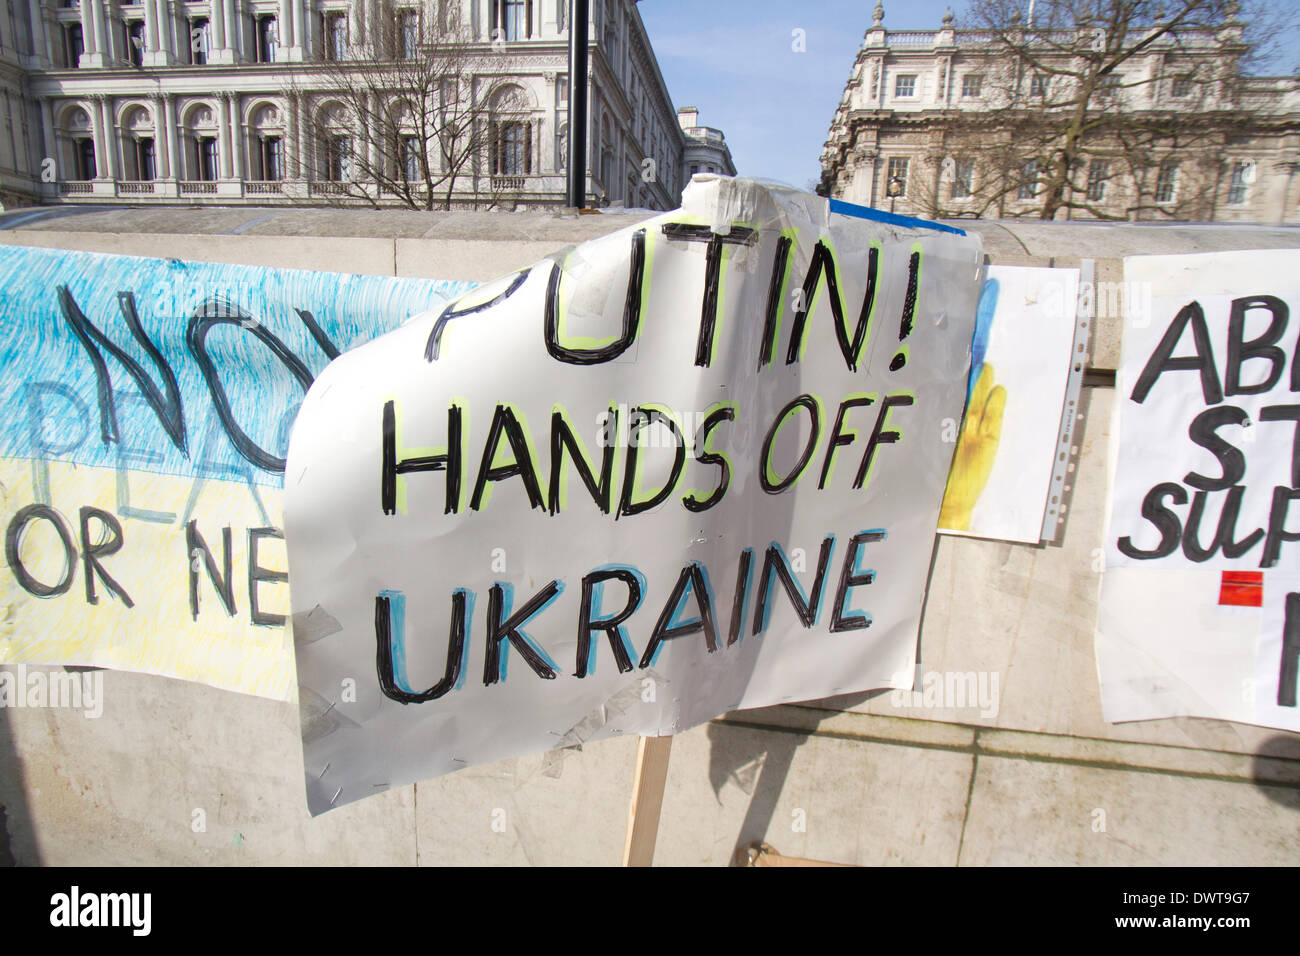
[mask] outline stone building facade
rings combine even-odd
[[[442,17],[441,4],[455,4],[477,63],[472,92],[499,148],[476,157],[455,185],[454,206],[481,206],[508,200],[523,206],[564,205],[568,101],[566,0],[14,0],[0,10],[0,105],[6,125],[0,135],[0,199],[8,206],[52,201],[211,204],[347,203],[340,179],[354,174],[345,161],[348,142],[362,143],[361,131],[344,129],[322,141],[332,103],[328,73],[341,61],[379,47],[381,31],[410,17]],[[689,176],[682,159],[694,140],[680,125],[634,0],[592,0],[590,34],[588,202],[673,209]],[[509,114],[497,115],[495,105],[510,99]]]
[[[887,31],[878,2],[823,148],[821,193],[853,202],[933,218],[1041,216],[1046,176],[1040,156],[1051,153],[1052,109],[1061,110],[1074,98],[1060,69],[1068,66],[1073,35],[1054,36],[1058,50],[1034,50],[1047,72],[1037,72],[986,33],[954,29],[951,11],[936,31]],[[1220,27],[1162,39],[1124,63],[1095,95],[1095,111],[1126,119],[1106,124],[1070,172],[1069,202],[1053,218],[1192,221],[1245,221],[1270,224],[1300,222],[1300,79],[1241,75],[1242,25],[1230,14]]]

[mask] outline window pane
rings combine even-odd
[[[1087,198],[1094,203],[1104,200],[1106,188],[1106,181],[1109,175],[1109,165],[1106,161],[1095,161],[1090,162],[1087,192]]]
[[[1156,190],[1156,203],[1168,203],[1173,201],[1177,182],[1177,165],[1165,164],[1160,170]]]

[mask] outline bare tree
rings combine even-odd
[[[311,90],[294,90],[309,103],[304,129],[314,147],[312,179],[327,181],[336,196],[366,199],[374,206],[395,202],[413,209],[450,209],[457,183],[489,166],[494,147],[500,151],[492,110],[519,108],[507,95],[489,104],[475,80],[495,66],[461,17],[461,4],[438,0],[414,0],[409,7],[393,0],[382,0],[377,28],[348,36],[346,48],[338,36],[325,38],[327,59],[313,77]]]
[[[960,111],[946,124],[937,147],[943,154],[979,143],[980,189],[968,191],[969,168],[951,168],[921,185],[923,203],[936,215],[952,214],[943,200],[960,197],[966,215],[1034,215],[1048,220],[1077,211],[1096,218],[1203,217],[1214,198],[1221,146],[1244,122],[1235,95],[1241,68],[1264,55],[1268,44],[1256,42],[1251,33],[1276,36],[1287,11],[1258,5],[1248,29],[1237,18],[1241,6],[1234,0],[1033,0],[971,0],[964,21],[963,44],[978,50],[987,65],[981,79],[986,110]],[[1171,183],[1183,166],[1175,203]],[[1107,188],[1122,188],[1122,204]]]

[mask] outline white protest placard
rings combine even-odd
[[[1125,285],[1150,296],[1151,308],[1126,319],[1112,443],[1113,471],[1097,644],[1105,716],[1111,721],[1194,715],[1300,730],[1296,704],[1296,661],[1300,653],[1300,594],[1293,588],[1300,562],[1300,448],[1300,368],[1297,363],[1295,304],[1300,303],[1300,250],[1265,250],[1125,259]]]
[[[992,265],[988,269],[978,309],[968,401],[940,517],[940,532],[1037,544],[1040,539],[1049,496],[1071,361],[1079,292],[1079,270]]]
[[[286,524],[309,807],[314,814],[395,786],[484,762],[583,743],[618,733],[668,735],[733,709],[911,683],[921,605],[941,495],[954,448],[942,425],[962,412],[982,257],[980,242],[955,229],[892,217],[741,179],[693,182],[680,209],[567,251],[464,296],[439,315],[415,321],[331,363],[310,391],[292,433],[286,475]]]
[[[293,697],[295,674],[286,626],[288,606],[280,491],[290,425],[308,385],[332,357],[468,290],[473,284],[6,246],[0,249],[0,516],[5,534],[0,581],[0,663],[86,665],[156,674],[281,700]]]

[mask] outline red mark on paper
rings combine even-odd
[[[1262,572],[1253,572],[1223,571],[1221,578],[1221,583],[1218,604],[1233,606],[1262,607],[1262,592],[1263,576]]]

